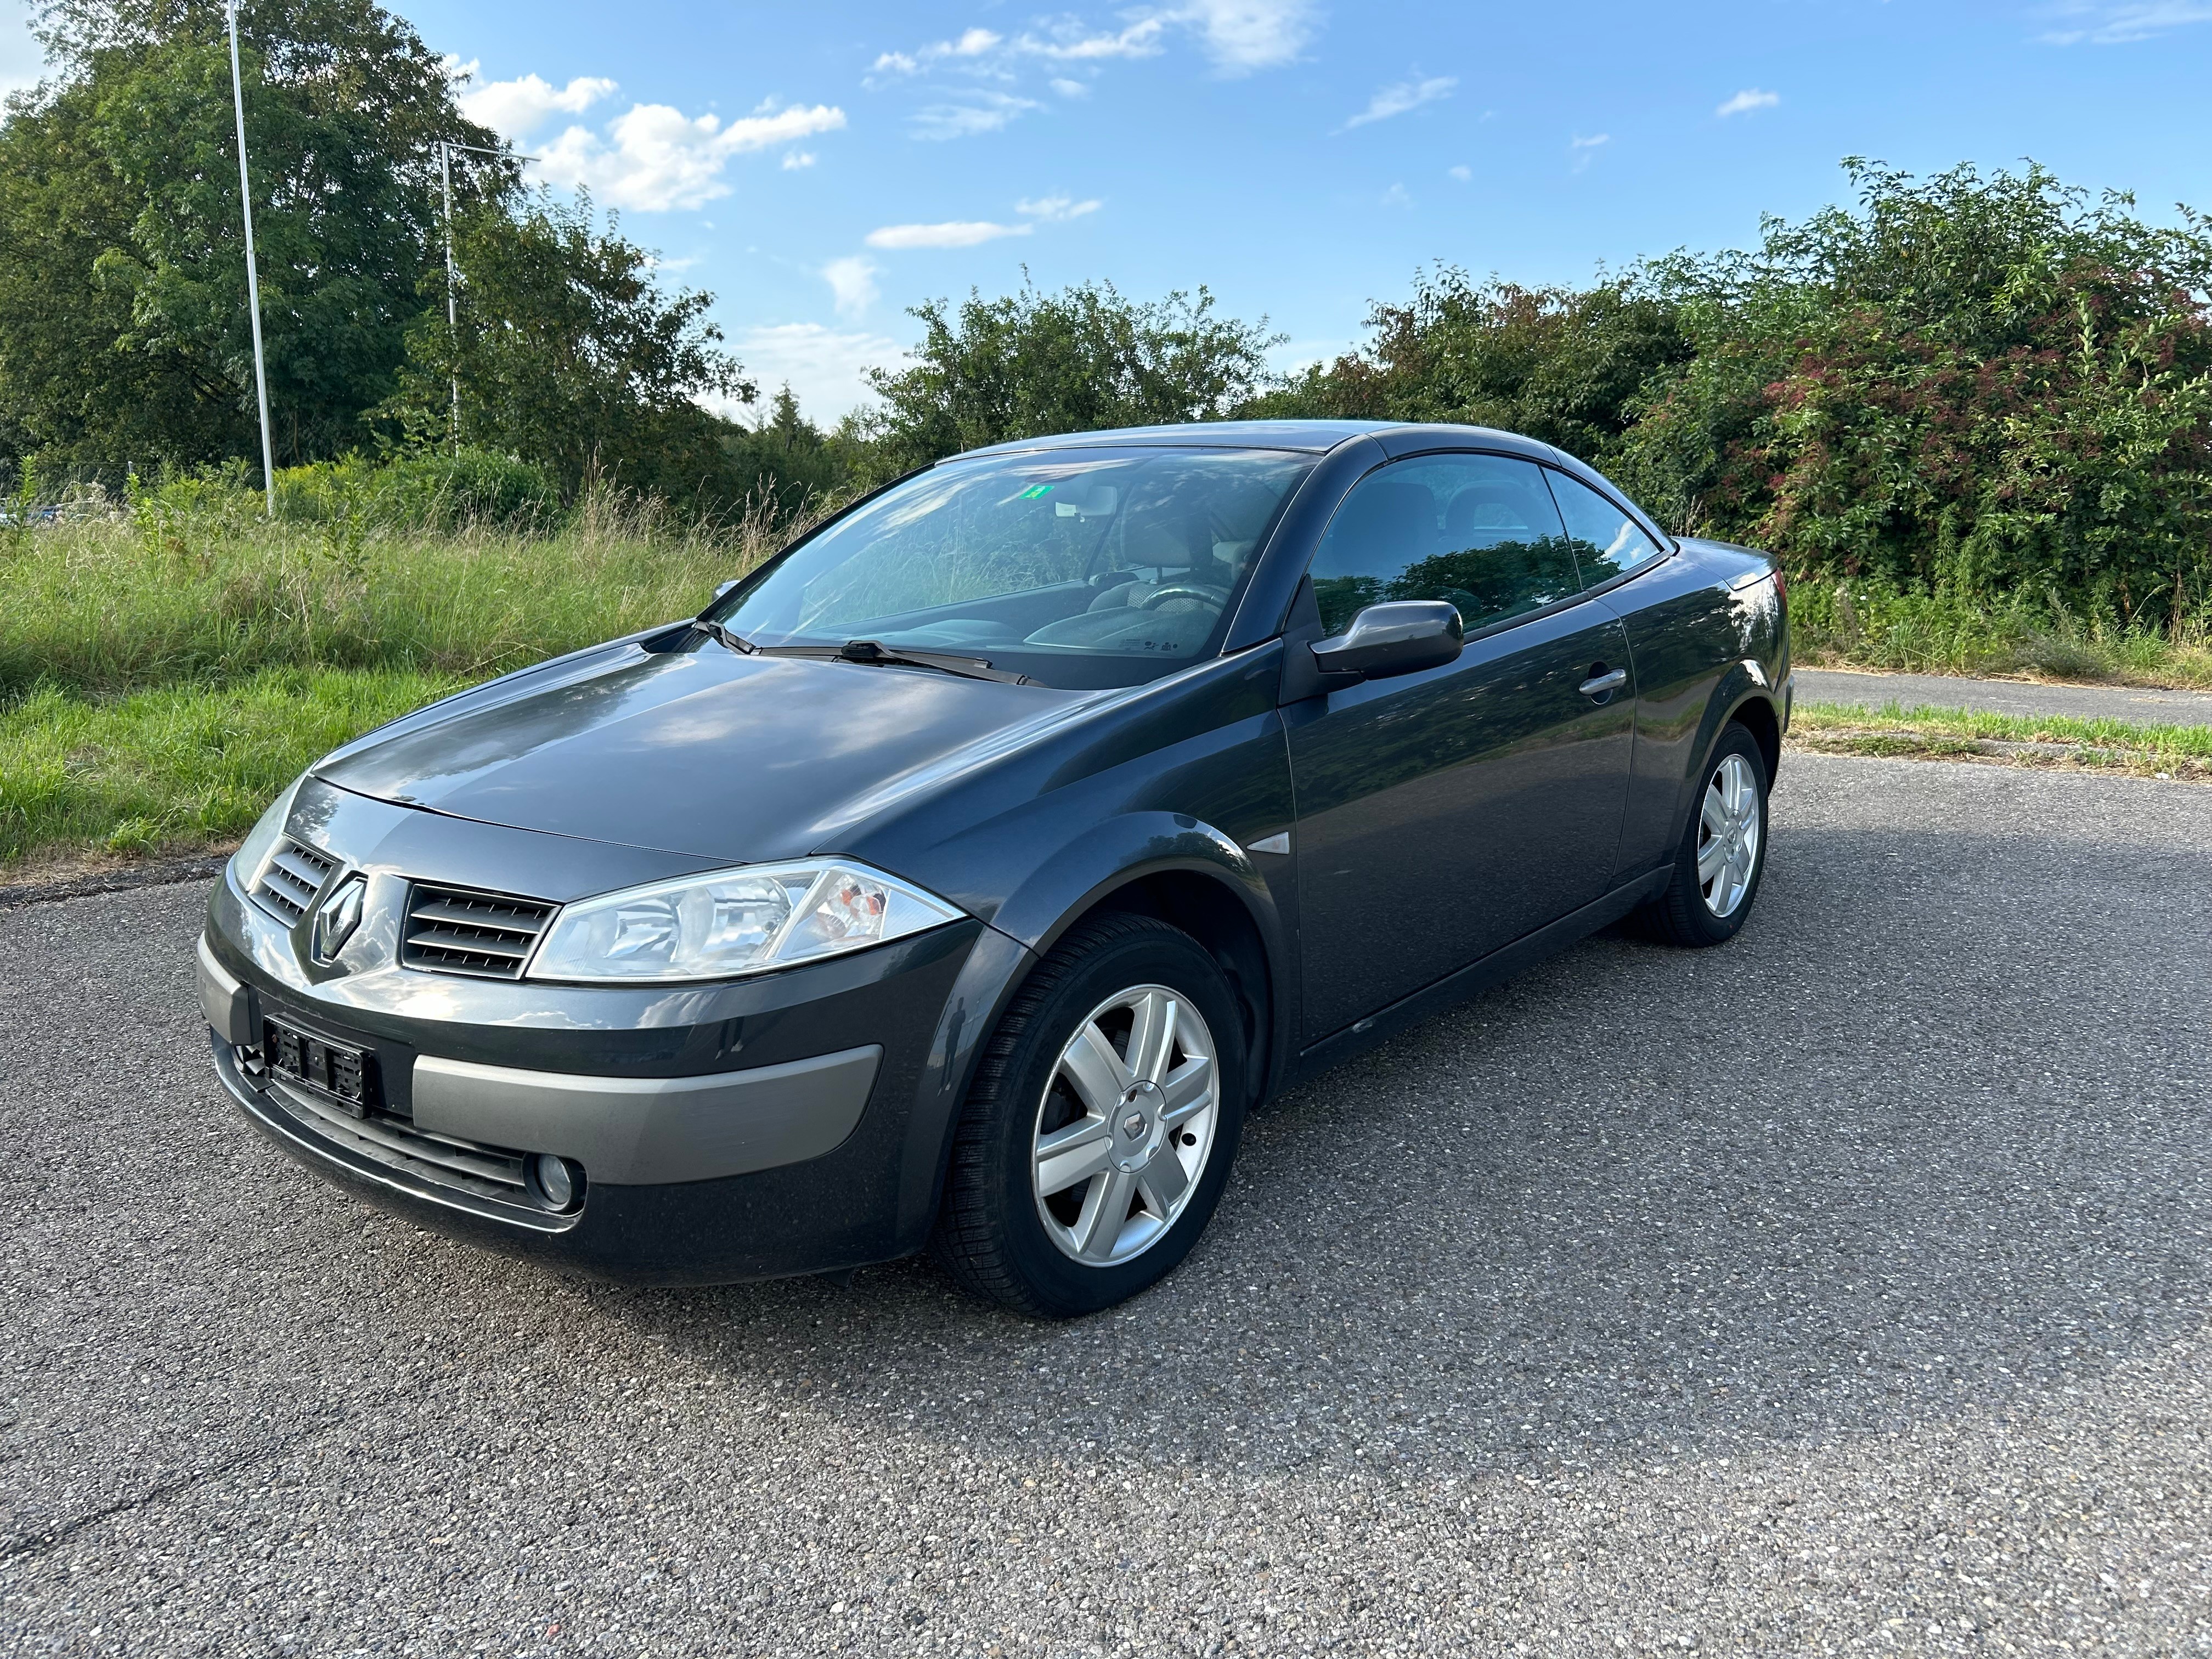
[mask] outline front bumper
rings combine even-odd
[[[295,1158],[362,1196],[426,1225],[507,1252],[555,1259],[599,1277],[642,1283],[713,1283],[842,1268],[907,1255],[927,1240],[951,1131],[976,1048],[1030,958],[1020,945],[970,920],[866,952],[715,986],[583,988],[475,979],[398,968],[364,923],[361,951],[319,970],[295,933],[247,899],[227,874],[213,895],[198,968],[218,1076],[253,1125]],[[381,1087],[376,1109],[363,1115],[269,1070],[258,1049],[267,1019],[371,1054]],[[582,1165],[582,1203],[564,1214],[534,1195],[527,1159],[550,1152]],[[374,891],[386,873],[356,854]],[[417,879],[452,879],[445,870],[416,870]]]

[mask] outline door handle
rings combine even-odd
[[[1602,702],[1626,684],[1629,676],[1625,669],[1616,668],[1606,672],[1602,664],[1594,665],[1597,671],[1577,688],[1582,694]]]

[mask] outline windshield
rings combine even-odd
[[[1255,557],[1289,491],[1311,466],[1312,458],[1272,452],[1113,449],[1052,452],[948,464],[913,478],[832,525],[741,585],[708,614],[756,647],[839,647],[865,638],[890,649],[976,657],[1052,687],[1089,689],[1138,684],[1213,653]]]

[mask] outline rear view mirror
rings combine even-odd
[[[1370,606],[1355,614],[1343,635],[1316,642],[1310,648],[1316,667],[1324,675],[1372,679],[1409,674],[1452,662],[1461,653],[1465,634],[1457,608],[1443,600],[1389,602]]]
[[[1061,499],[1055,501],[1055,516],[1090,518],[1110,516],[1118,504],[1119,490],[1115,486],[1093,484],[1081,498]]]

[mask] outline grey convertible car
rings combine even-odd
[[[1728,940],[1754,904],[1766,849],[1765,805],[1790,707],[1785,593],[1772,562],[1743,548],[1668,537],[1590,469],[1544,444],[1483,428],[1296,421],[1121,430],[1026,441],[951,458],[860,501],[727,589],[702,616],[514,672],[381,727],[312,766],[254,828],[214,893],[198,963],[217,1073],[253,1124],[307,1166],[428,1226],[630,1281],[700,1283],[851,1268],[930,1247],[966,1288],[1036,1316],[1081,1315],[1153,1283],[1193,1248],[1224,1190],[1248,1111],[1316,1070],[1620,918],[1686,947]]]

